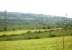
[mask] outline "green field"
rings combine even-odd
[[[37,29],[33,30],[22,30],[10,31],[6,31],[0,32],[0,35],[6,34],[5,35],[17,34],[25,33],[29,31],[33,32],[38,31],[39,31],[39,29],[35,30]],[[47,29],[40,29],[40,31],[45,31],[49,29]]]
[[[32,29],[28,30],[29,29],[25,30],[20,30],[10,31],[6,31],[0,32],[0,35],[6,34],[5,35],[17,34],[25,33],[29,31],[33,32],[38,31],[44,32],[45,31],[53,30],[62,29],[60,28],[55,28],[53,29],[36,29],[30,30]]]
[[[59,16],[46,15],[40,14],[25,13],[15,12],[11,12],[3,11],[5,12],[0,12],[0,50],[72,50],[72,18],[63,17]],[[67,14],[66,15],[67,17]]]
[[[57,29],[44,29],[30,30],[23,30],[9,31],[0,32],[0,50],[72,50],[72,35],[71,37],[72,33],[72,30],[68,29],[69,30],[65,30],[60,28],[55,28]],[[64,49],[63,46],[63,33],[65,35],[64,40]],[[27,38],[28,39],[25,38],[26,36]],[[2,37],[2,41],[1,39]],[[31,32],[28,32],[29,31]]]
[[[62,37],[57,37],[53,38],[49,38],[39,39],[25,40],[11,41],[0,41],[0,50],[63,50],[63,41]],[[64,42],[64,50],[72,50],[72,36],[66,36],[64,40],[65,44]]]

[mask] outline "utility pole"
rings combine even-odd
[[[63,34],[63,50],[64,50],[65,46],[64,45],[64,32]]]
[[[64,39],[65,41],[64,33],[63,34],[63,50],[65,50],[65,42]],[[67,19],[65,19],[64,22],[64,28],[67,23]],[[66,18],[68,15],[66,12],[65,14]]]
[[[5,9],[4,14],[4,31],[7,31],[7,11]]]

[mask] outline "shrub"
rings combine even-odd
[[[41,38],[37,36],[35,37],[33,38],[35,39],[39,39]]]
[[[46,27],[49,29],[51,29],[51,27]]]
[[[6,37],[8,35],[3,34],[2,37]]]
[[[15,31],[17,29],[13,28],[12,30]]]
[[[4,31],[7,31],[7,29],[8,28],[4,27]]]
[[[31,33],[31,31],[27,31],[26,33]]]
[[[31,35],[30,37],[26,38],[28,39],[32,39]]]
[[[52,35],[48,35],[51,37],[56,37],[56,35],[50,34]]]

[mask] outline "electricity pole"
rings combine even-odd
[[[7,31],[7,11],[5,9],[4,14],[4,31]]]
[[[64,34],[63,32],[63,50],[65,50],[65,43],[64,38],[65,40]],[[67,19],[65,19],[64,22],[64,28],[67,23]],[[68,15],[66,12],[65,16],[67,17]]]

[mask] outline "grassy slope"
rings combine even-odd
[[[7,34],[5,35],[17,34],[26,33],[28,31],[34,32],[35,31],[39,31],[39,29],[35,30],[37,29],[33,30],[20,30],[12,31],[8,31],[0,32],[0,35]],[[44,31],[49,29],[40,29],[40,31]]]
[[[54,29],[39,29],[27,30],[22,30],[10,31],[6,31],[0,32],[0,35],[7,34],[5,35],[17,34],[26,33],[28,31],[34,32],[37,31],[47,31],[51,30],[62,29],[60,28],[56,28]]]
[[[0,41],[0,50],[63,50],[63,48],[62,37],[57,37],[53,38],[39,39],[27,40],[23,40],[13,41]],[[72,37],[71,36],[67,36],[66,38],[65,36],[65,50],[72,50]]]

